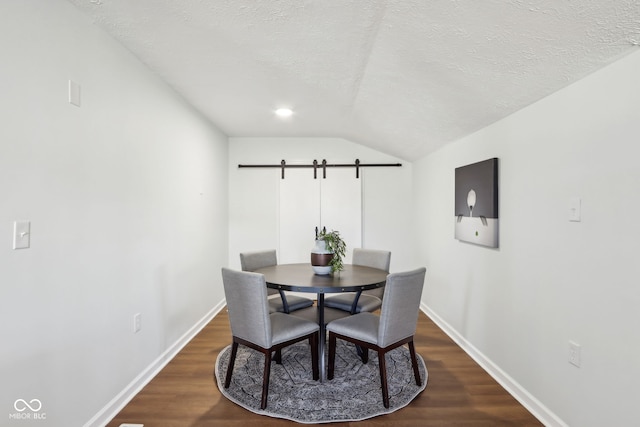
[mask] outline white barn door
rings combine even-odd
[[[309,169],[286,169],[285,178],[280,180],[279,208],[279,240],[278,263],[293,263],[310,262],[310,253],[314,243],[315,227],[326,227],[328,231],[337,229],[347,245],[347,254],[344,262],[350,263],[352,248],[361,247],[362,235],[362,192],[361,179],[355,179],[355,172],[352,168],[336,169],[328,168],[327,178],[323,179],[319,169],[317,179],[313,179],[313,171]]]
[[[278,262],[282,264],[306,262],[310,260],[310,253],[314,240],[314,227],[320,223],[320,180],[314,179],[312,171],[308,169],[286,169],[285,174],[285,179],[280,179],[279,210],[279,239]]]
[[[327,169],[327,178],[322,180],[321,189],[321,213],[320,224],[329,231],[337,229],[347,246],[347,251],[345,263],[350,263],[353,247],[362,247],[362,179],[355,179],[355,168]]]

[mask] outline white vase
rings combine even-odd
[[[315,245],[311,252],[311,264],[313,269],[316,274],[321,275],[326,275],[331,273],[331,267],[329,263],[333,257],[333,253],[327,249],[325,240],[316,240]]]

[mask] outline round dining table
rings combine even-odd
[[[318,347],[321,373],[320,380],[324,380],[325,368],[324,360],[326,340],[326,309],[324,305],[325,294],[349,292],[357,292],[358,298],[362,291],[385,286],[388,272],[382,270],[364,266],[345,264],[342,271],[326,275],[320,275],[315,273],[310,263],[300,263],[296,264],[280,264],[257,269],[253,271],[264,275],[267,287],[283,291],[317,293],[317,306],[315,310],[313,308],[300,310],[290,313],[294,315],[317,321],[320,328],[320,338]],[[334,319],[351,315],[347,311],[331,309]]]

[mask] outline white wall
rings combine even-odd
[[[278,248],[278,192],[281,169],[266,169],[238,168],[238,164],[279,164],[283,159],[289,164],[312,164],[314,159],[321,163],[324,158],[329,163],[353,163],[357,158],[363,163],[402,163],[402,167],[361,168],[363,188],[363,247],[392,250],[391,271],[400,271],[415,267],[413,257],[411,220],[412,186],[412,171],[411,164],[351,142],[337,138],[229,138],[229,219],[229,262],[232,267],[239,268],[239,253],[245,251]],[[313,246],[314,229],[309,229],[309,254]],[[313,169],[308,169],[308,173],[313,177]],[[289,206],[295,211],[296,206]],[[329,167],[327,174],[332,172]]]
[[[638,246],[640,223],[634,218],[640,209],[640,166],[640,52],[635,52],[586,78],[489,127],[444,148],[414,164],[416,216],[421,219],[418,235],[420,261],[429,269],[423,300],[429,310],[462,344],[501,377],[550,424],[578,426],[637,425],[637,382],[640,377],[640,309]],[[454,168],[492,157],[500,157],[499,185],[500,249],[494,250],[459,242],[453,239]],[[582,345],[582,363],[580,369],[568,363],[569,339]],[[582,222],[568,222],[570,198],[582,198]]]
[[[0,417],[2,425],[80,426],[110,405],[118,405],[118,394],[126,390],[147,367],[160,365],[168,352],[224,299],[219,270],[227,261],[227,139],[136,59],[63,0],[0,1],[0,16],[2,64],[0,68],[0,204]],[[12,421],[16,399],[39,399],[47,421]],[[31,249],[12,250],[13,220],[31,220]],[[81,108],[67,103],[68,79],[81,83]],[[142,330],[135,335],[132,330],[134,313],[142,314]]]
[[[395,162],[400,160],[336,138],[233,138],[227,149],[227,139],[127,52],[63,0],[0,2],[1,51],[0,96],[0,279],[0,407],[6,424],[64,426],[100,421],[105,409],[114,409],[150,367],[157,367],[224,299],[218,271],[223,264],[239,268],[238,252],[277,246],[277,170],[237,169],[239,163],[309,162],[315,159],[332,161]],[[640,204],[633,196],[639,190],[640,53],[636,53],[492,126],[447,147],[411,166],[364,170],[364,247],[392,249],[392,272],[427,265],[428,275],[423,300],[432,315],[469,350],[553,423],[586,426],[635,424],[635,381],[640,375],[638,331],[640,294],[636,242],[640,230],[633,218]],[[500,158],[500,250],[491,250],[453,240],[453,168],[495,156]],[[16,399],[40,399],[47,423],[10,420]],[[32,221],[31,249],[11,249],[13,220]],[[70,78],[82,84],[82,106],[76,107],[67,103],[67,83]],[[582,197],[582,223],[567,221],[569,198]],[[582,368],[567,363],[569,339],[582,344]],[[133,314],[142,313],[142,331],[132,333]]]

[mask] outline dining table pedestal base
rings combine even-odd
[[[320,330],[319,332],[320,336],[318,345],[320,372],[320,381],[322,382],[326,379],[325,372],[325,358],[327,341],[326,343],[326,325],[330,322],[345,317],[350,316],[350,313],[344,311],[326,307],[322,309],[319,307],[323,306],[324,294],[318,294],[317,304],[318,305],[295,311],[291,315],[318,323]]]

